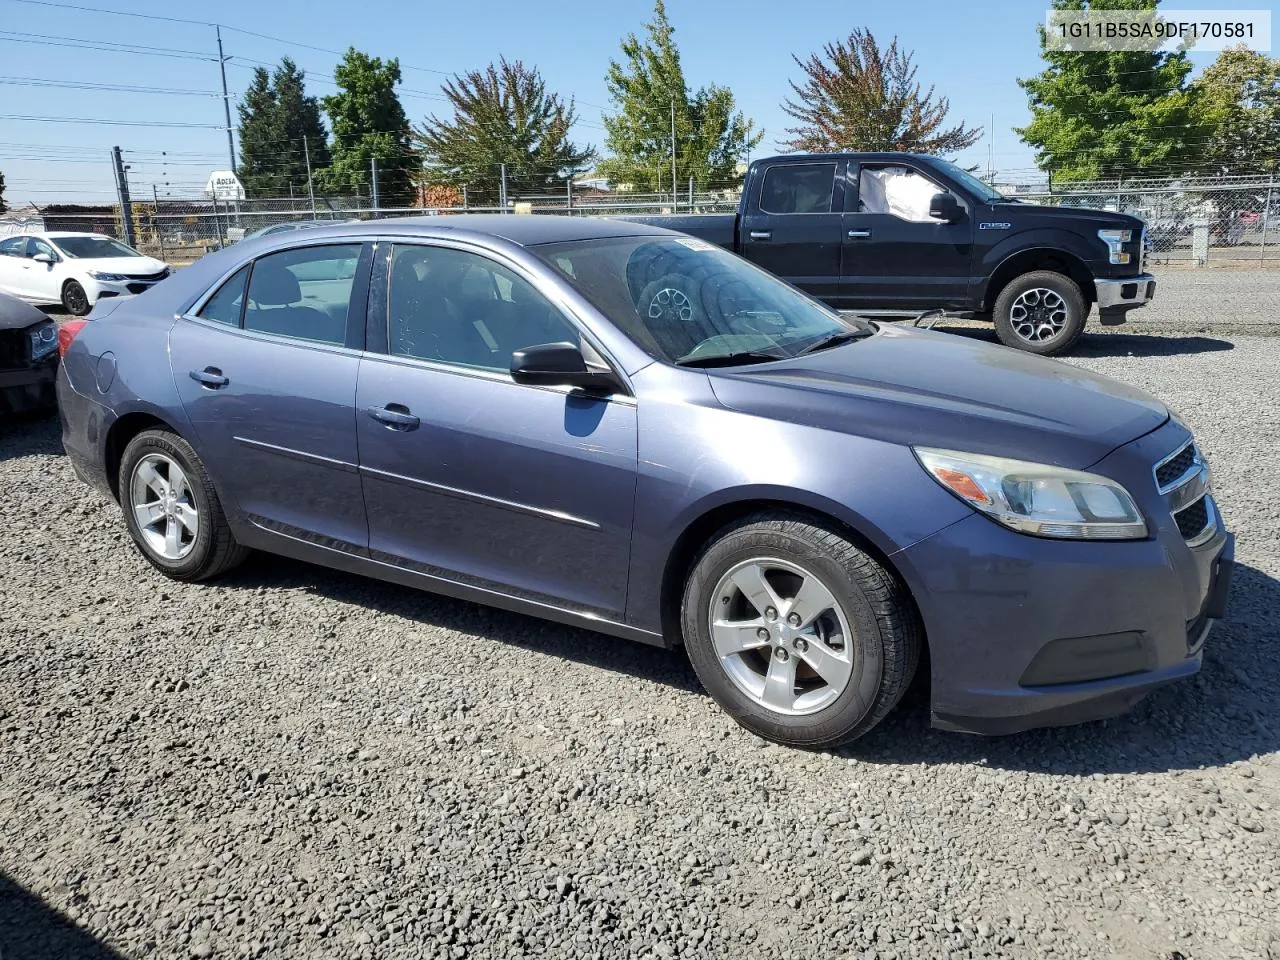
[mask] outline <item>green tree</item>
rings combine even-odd
[[[421,129],[415,129],[413,139],[421,147],[432,181],[467,187],[469,201],[489,206],[499,201],[501,164],[506,165],[508,195],[563,190],[566,181],[594,160],[594,150],[573,144],[567,135],[576,118],[573,102],[548,92],[540,73],[518,61],[510,64],[504,57],[497,65],[455,76],[441,87],[455,111],[451,119],[428,118]]]
[[[330,163],[329,150],[317,99],[305,94],[305,73],[287,56],[269,77],[265,68],[255,68],[252,80],[238,107],[239,115],[240,158],[239,177],[249,196],[286,196],[291,188],[305,192],[307,181],[306,152],[302,146],[305,138],[313,170],[322,169]]]
[[[789,149],[810,152],[839,151],[909,151],[952,155],[974,144],[982,134],[981,128],[966,128],[963,123],[943,129],[950,104],[946,97],[935,98],[934,87],[922,92],[911,52],[899,49],[897,37],[882,51],[870,30],[854,29],[847,40],[828,44],[804,61],[792,56],[807,78],[802,85],[789,83],[799,101],[785,100],[781,108],[800,124],[786,131],[793,136],[782,144]]]
[[[1203,171],[1226,174],[1274,173],[1280,166],[1280,61],[1240,46],[1224,50],[1193,84],[1200,95],[1198,106],[1201,120],[1207,128],[1208,140],[1204,146]]]
[[[763,137],[737,108],[731,90],[712,83],[690,93],[663,0],[656,0],[654,17],[646,26],[645,41],[630,33],[622,42],[623,62],[611,61],[606,79],[611,98],[619,108],[617,114],[604,116],[609,157],[598,165],[599,172],[617,183],[650,190],[671,186],[672,118],[674,113],[677,186],[691,178],[701,186],[740,182],[737,164]]]
[[[395,89],[402,79],[399,59],[383,60],[350,48],[335,70],[335,80],[340,90],[322,101],[333,131],[332,162],[322,177],[325,189],[331,191],[362,191],[367,194],[371,184],[371,161],[376,159],[380,200],[382,206],[407,206],[413,204],[421,162],[410,141],[410,125]]]
[[[1045,27],[1038,26],[1041,48],[1047,67],[1040,75],[1017,81],[1028,95],[1033,121],[1014,131],[1036,149],[1037,163],[1057,181],[1107,179],[1136,174],[1180,174],[1196,170],[1202,162],[1205,127],[1196,108],[1197,92],[1186,84],[1191,65],[1185,53],[1161,53],[1142,51],[1064,51],[1048,49]],[[1054,10],[1155,10],[1158,0],[1053,0]]]

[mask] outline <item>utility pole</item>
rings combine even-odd
[[[303,139],[305,164],[307,173],[307,182],[312,216],[313,220],[317,220],[315,197],[313,184],[312,171],[309,156],[309,149],[305,135]]]
[[[671,182],[672,190],[673,210],[677,202],[676,145],[675,107],[673,98],[671,101],[671,163],[672,180]]]
[[[153,182],[153,197],[154,207],[153,222],[157,240],[160,250],[162,260],[167,260],[163,236],[163,230],[160,221],[160,210],[158,196],[158,192],[155,184]]]
[[[122,234],[125,243],[131,247],[136,246],[135,242],[132,210],[128,184],[126,168],[123,162],[121,148],[115,145],[111,152],[116,181],[117,191],[120,209]]]
[[[376,157],[371,157],[370,161],[371,167],[371,205],[375,216],[380,206],[379,197],[378,173]]]
[[[224,56],[220,30],[220,26],[215,24],[221,80],[224,111],[230,168],[233,172],[237,169],[230,112],[230,99],[227,86],[225,64],[228,58]]]

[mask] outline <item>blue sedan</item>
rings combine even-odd
[[[209,256],[138,298],[102,305],[92,321],[66,324],[58,388],[65,447],[81,478],[118,501],[130,534],[146,559],[167,577],[211,580],[259,549],[657,645],[684,646],[705,687],[738,722],[763,737],[802,747],[830,747],[867,733],[901,700],[927,647],[934,725],[989,734],[1110,716],[1131,706],[1157,686],[1195,674],[1210,624],[1223,615],[1234,542],[1220,521],[1205,464],[1187,428],[1152,396],[1068,365],[952,336],[848,320],[726,251],[656,227],[586,218],[475,216],[342,224],[246,242]]]

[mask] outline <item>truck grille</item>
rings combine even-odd
[[[1212,537],[1217,528],[1216,515],[1210,491],[1209,470],[1193,441],[1189,441],[1153,466],[1153,474],[1159,492],[1163,497],[1183,539],[1193,546],[1197,546]]]

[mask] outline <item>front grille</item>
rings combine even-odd
[[[126,285],[126,289],[132,294],[139,294],[150,288],[153,285],[146,283],[130,283]]]
[[[1197,453],[1194,443],[1188,443],[1170,459],[1166,460],[1156,468],[1155,475],[1158,487],[1163,491],[1184,475],[1195,464]]]
[[[9,369],[19,369],[25,367],[28,361],[28,338],[25,330],[6,330],[0,332],[0,370]]]
[[[142,275],[134,275],[132,274],[126,275],[126,279],[133,280],[151,282],[156,282],[168,276],[169,272],[167,268],[157,273]]]
[[[1184,539],[1189,540],[1193,539],[1202,532],[1208,524],[1209,516],[1205,497],[1202,497],[1173,515],[1179,530]]]

